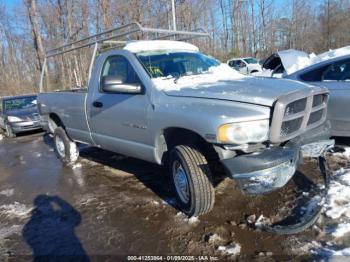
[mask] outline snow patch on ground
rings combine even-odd
[[[326,210],[325,215],[333,219],[337,219],[341,218],[341,217],[350,221],[350,170],[341,169],[336,172],[330,184],[330,188],[329,188],[327,201],[325,206]]]
[[[345,151],[341,153],[333,153],[333,156],[336,156],[348,158],[350,159],[350,147],[346,147],[348,148],[344,148]]]
[[[218,246],[218,250],[226,254],[230,255],[235,256],[239,254],[240,254],[241,248],[241,246],[237,243],[232,243],[226,246]]]
[[[320,256],[324,258],[328,258],[340,256],[344,257],[345,256],[350,256],[350,248],[346,248],[337,250],[334,250],[330,248],[321,248],[319,249],[311,250],[311,253],[315,255]],[[345,259],[343,260],[334,260],[337,261],[349,261]]]
[[[191,225],[195,225],[199,223],[201,221],[195,216],[190,217],[192,218],[188,218],[184,213],[180,212],[179,211],[176,215],[176,217],[180,219],[180,220],[185,222]]]
[[[339,256],[350,256],[350,248],[344,248],[344,246],[340,246],[337,244],[341,243],[343,238],[350,235],[350,169],[341,168],[335,172],[331,178],[327,198],[324,207],[324,213],[328,218],[332,219],[329,226],[326,225],[325,233],[331,235],[333,239],[329,241],[323,246],[318,242],[319,246],[310,247],[310,251],[315,255],[324,258],[329,258]],[[344,153],[334,153],[333,156],[346,158],[350,159],[350,148],[345,148]]]
[[[82,164],[81,163],[77,163],[72,165],[72,169],[77,169],[82,167]]]
[[[97,197],[96,199],[95,195],[91,194],[87,194],[83,196],[79,199],[79,204],[82,206],[87,206],[91,204],[92,203],[97,201]]]
[[[215,234],[210,235],[208,239],[208,243],[213,244],[215,244],[219,242],[222,242],[223,240],[218,234],[214,233]]]
[[[334,230],[330,230],[331,233],[333,237],[338,238],[342,237],[350,232],[350,224],[348,223],[340,223],[342,224],[338,224],[336,228]]]
[[[4,139],[4,137],[1,133],[0,136],[0,141]]]
[[[24,165],[28,162],[25,161],[23,156],[19,156],[19,158],[20,164]]]
[[[260,215],[256,220],[254,225],[255,225],[256,228],[261,229],[265,226],[271,224],[271,223],[270,219],[266,218],[264,215]]]
[[[43,155],[41,153],[37,152],[36,151],[35,155],[38,159],[39,158]]]
[[[5,216],[8,218],[24,218],[28,217],[30,213],[33,209],[32,207],[29,207],[25,205],[18,202],[14,202],[13,204],[4,205],[0,206],[0,216]]]
[[[0,240],[4,239],[14,234],[21,234],[22,228],[23,230],[23,225],[17,225],[5,226],[0,224]]]
[[[159,202],[155,200],[151,200],[151,202],[149,202],[153,205],[158,206],[161,204]]]
[[[1,191],[0,190],[0,195],[3,195],[9,197],[14,195],[14,189],[6,189]]]

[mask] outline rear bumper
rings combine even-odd
[[[329,140],[330,134],[330,125],[327,123],[317,128],[313,129],[289,142],[283,147],[274,147],[266,149],[257,153],[249,154],[221,160],[230,176],[236,181],[243,192],[256,195],[266,193],[282,187],[289,181],[294,174],[298,166],[302,161],[304,157],[317,157],[321,155],[325,149],[334,144],[334,140]]]
[[[39,121],[27,121],[12,123],[10,123],[10,125],[14,133],[18,133],[27,131],[31,131],[41,129],[42,127],[40,123],[40,119]]]

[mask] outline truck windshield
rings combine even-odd
[[[16,110],[24,109],[29,108],[35,107],[37,103],[36,102],[37,97],[35,96],[30,96],[32,97],[16,98],[12,99],[8,99],[4,101],[4,107],[5,111]]]
[[[199,52],[172,52],[164,53],[166,52],[158,53],[140,53],[136,55],[141,62],[143,66],[152,78],[163,77],[175,77],[175,78],[187,75],[195,75],[207,72],[210,67],[217,66],[221,64],[216,60]]]
[[[251,64],[256,64],[259,62],[254,58],[246,58],[244,59],[243,59],[246,63]]]

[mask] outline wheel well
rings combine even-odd
[[[172,128],[167,128],[163,130],[160,141],[161,141],[158,145],[159,149],[158,150],[160,158],[163,164],[167,162],[168,154],[171,150],[173,148],[178,145],[192,145],[196,146],[207,159],[209,161],[218,159],[218,156],[212,144],[208,143],[204,138],[195,132],[184,128],[170,127]]]
[[[49,115],[48,124],[49,130],[52,134],[54,131],[54,129],[60,126],[64,127],[64,126],[61,120],[58,115],[54,113],[50,113]]]

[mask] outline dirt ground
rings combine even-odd
[[[127,260],[126,255],[175,255],[198,256],[196,260],[207,256],[217,260],[231,259],[238,260],[261,260],[266,261],[296,259],[310,259],[311,255],[305,245],[325,237],[317,226],[295,235],[279,235],[262,232],[251,227],[247,221],[249,215],[273,216],[293,207],[297,195],[306,190],[302,177],[319,177],[315,162],[311,161],[305,163],[299,173],[285,188],[265,196],[253,197],[243,195],[237,188],[234,182],[222,174],[217,174],[216,183],[216,203],[213,211],[198,218],[188,219],[178,211],[171,184],[163,168],[146,162],[121,156],[94,148],[83,148],[79,163],[71,167],[64,167],[53,152],[52,139],[41,132],[12,139],[4,138],[0,143],[0,260],[15,261],[52,253],[66,256],[79,255],[80,261],[98,261],[102,259],[113,261]],[[346,161],[337,161],[332,164],[337,168],[348,165]],[[230,254],[229,247],[241,249],[234,256]]]

